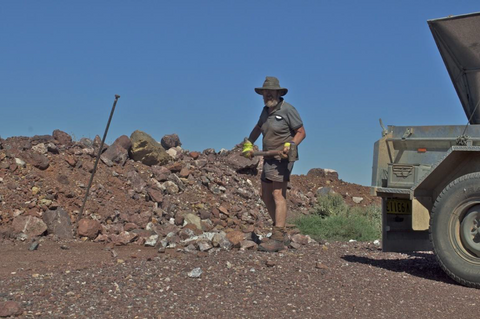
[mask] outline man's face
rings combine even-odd
[[[279,103],[280,99],[280,92],[277,90],[264,90],[263,93],[263,97],[265,105],[265,106],[270,107],[268,108],[274,107]]]

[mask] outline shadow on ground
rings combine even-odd
[[[441,268],[433,254],[429,253],[420,253],[415,253],[409,254],[407,258],[391,259],[377,259],[353,255],[346,255],[341,258],[350,263],[359,263],[396,272],[403,272],[420,278],[458,285],[455,281],[450,278]]]

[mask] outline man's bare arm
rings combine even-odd
[[[261,128],[257,125],[255,125],[255,126],[251,132],[248,138],[249,141],[253,144],[257,140],[261,133]]]
[[[293,136],[292,142],[293,142],[297,145],[298,145],[305,139],[306,135],[306,134],[304,126],[302,126],[296,130],[295,133],[294,138]]]

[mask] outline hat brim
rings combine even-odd
[[[260,95],[263,95],[263,91],[266,90],[272,90],[281,91],[280,94],[280,96],[283,96],[287,94],[288,93],[288,89],[284,88],[275,89],[261,88],[255,88],[255,92]]]

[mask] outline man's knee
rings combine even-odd
[[[285,199],[282,189],[274,189],[272,193],[273,197],[276,202],[285,200]]]

